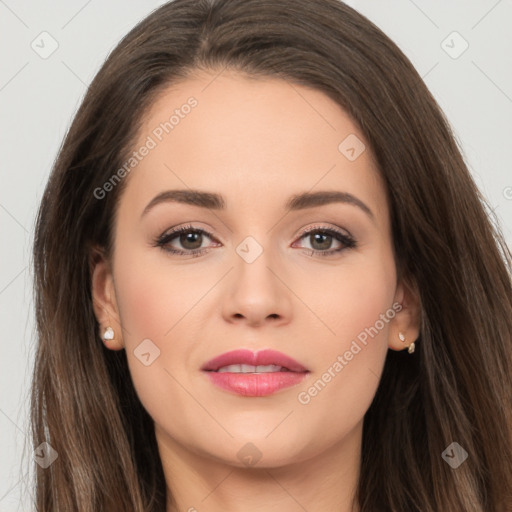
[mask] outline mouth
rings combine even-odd
[[[295,386],[301,383],[310,371],[292,358],[279,352],[271,350],[265,350],[255,353],[249,350],[242,349],[225,353],[213,359],[204,365],[201,369],[209,378],[210,382],[219,388],[230,393],[250,397],[264,397],[275,393],[283,389]]]
[[[280,352],[273,350],[264,350],[257,352],[245,349],[239,349],[228,352],[222,354],[209,361],[202,366],[200,370],[222,373],[263,373],[292,372],[301,373],[308,372],[307,368],[289,356]]]
[[[276,365],[258,365],[258,366],[243,364],[231,364],[233,365],[224,366],[216,370],[206,370],[209,371],[214,371],[218,373],[223,373],[228,372],[233,373],[252,374],[269,373],[284,372],[288,372],[293,371],[285,367]]]

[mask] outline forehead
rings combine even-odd
[[[370,149],[358,127],[342,108],[321,91],[275,78],[254,78],[232,71],[217,74],[204,72],[195,74],[163,91],[144,116],[133,151],[149,147],[128,175],[127,199],[141,210],[153,196],[167,189],[197,189],[221,193],[226,197],[227,209],[254,206],[274,201],[281,206],[292,194],[316,190],[340,190],[357,195],[366,203],[372,203],[377,214],[387,214],[384,186]]]

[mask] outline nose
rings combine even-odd
[[[264,250],[256,260],[249,263],[237,255],[234,261],[234,268],[229,277],[227,286],[224,292],[222,309],[225,320],[231,323],[243,323],[251,327],[257,327],[270,323],[276,327],[290,322],[292,313],[292,292],[286,284],[286,277],[278,264],[268,256],[270,252]]]

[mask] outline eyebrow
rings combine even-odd
[[[374,215],[370,208],[362,201],[350,193],[338,191],[318,191],[316,192],[305,192],[291,196],[285,204],[285,208],[291,211],[297,211],[316,207],[334,203],[343,203],[353,205],[359,208],[363,211],[374,221]],[[214,210],[226,210],[226,201],[222,195],[215,193],[189,189],[187,190],[168,190],[161,193],[156,196],[150,201],[141,214],[141,218],[157,205],[162,203],[173,202],[196,206]]]

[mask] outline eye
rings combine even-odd
[[[194,257],[200,256],[208,251],[209,247],[202,247],[205,237],[215,241],[212,234],[202,229],[189,225],[174,229],[169,232],[165,233],[155,240],[155,245],[172,254],[181,255],[188,255]],[[356,241],[351,235],[333,228],[325,227],[316,227],[302,233],[299,240],[304,239],[309,240],[312,247],[304,247],[310,256],[316,255],[327,256],[335,254],[347,249],[356,247]],[[340,244],[339,248],[331,249],[334,240]],[[172,245],[173,242],[181,245],[181,248],[177,248]]]
[[[317,227],[301,233],[300,239],[304,239],[309,240],[311,247],[307,247],[305,248],[310,256],[312,256],[316,254],[322,256],[329,256],[347,249],[356,247],[356,241],[350,234],[339,231],[337,229],[325,227]],[[334,240],[340,244],[340,247],[335,249],[331,249]]]
[[[155,245],[160,247],[164,250],[173,254],[184,255],[191,255],[195,257],[207,252],[207,248],[203,248],[201,247],[205,237],[208,238],[213,239],[212,235],[206,231],[189,225],[178,228],[164,234],[157,239]],[[170,243],[175,239],[184,249],[177,249],[171,246]]]

